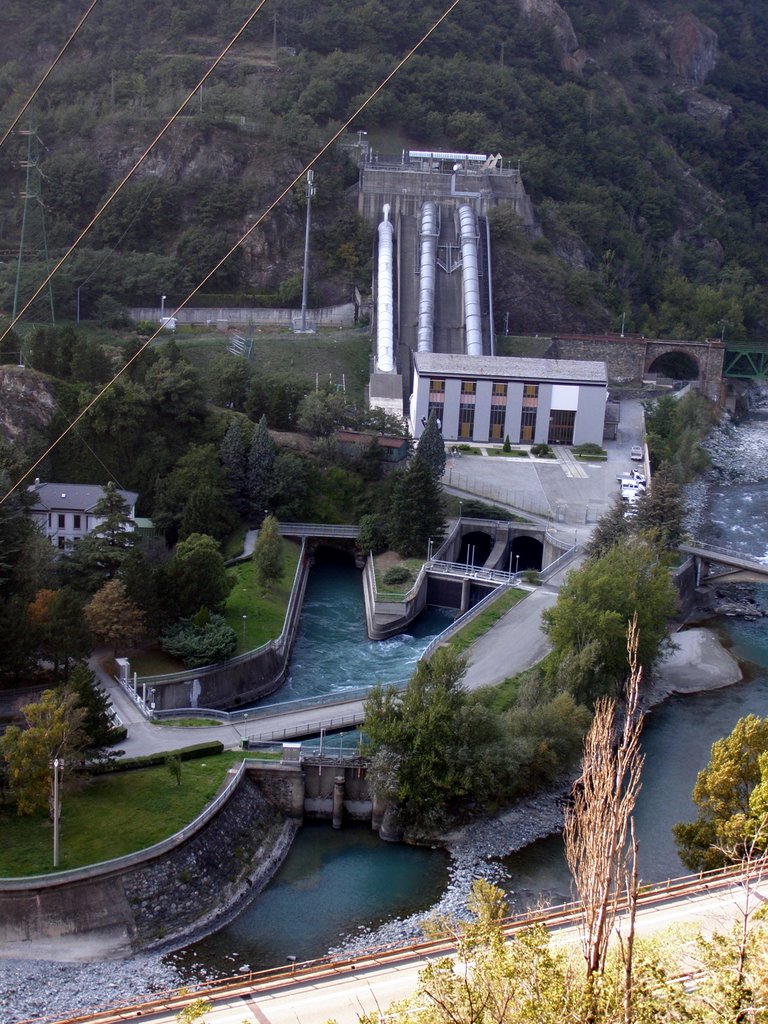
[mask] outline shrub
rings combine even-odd
[[[397,565],[392,567],[385,572],[383,576],[383,583],[388,586],[399,585],[412,582],[413,578],[412,572],[406,567],[401,565]]]
[[[125,771],[167,764],[168,752],[159,753],[115,760],[97,762],[86,765],[84,770],[89,774],[105,774],[110,772]],[[180,761],[185,761],[220,755],[225,748],[220,741],[209,741],[178,749],[173,752],[173,756],[177,756]]]
[[[555,458],[555,454],[552,448],[547,444],[534,444],[531,449],[531,455],[538,458]]]
[[[213,664],[231,657],[237,646],[236,634],[221,615],[210,614],[206,609],[193,618],[182,619],[163,634],[161,638],[161,647],[167,653],[182,660],[186,667],[195,667]]]
[[[606,456],[606,451],[600,445],[592,442],[588,442],[573,447],[573,453],[577,455],[588,456]]]
[[[511,452],[512,448],[510,440],[508,433],[505,437],[503,444],[502,449],[505,453]]]

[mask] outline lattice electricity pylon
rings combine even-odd
[[[39,165],[41,143],[36,129],[25,129],[16,133],[27,140],[26,158],[21,160],[20,165],[25,171],[25,188],[19,195],[23,202],[22,220],[12,314],[14,320],[42,281],[50,273],[50,265],[45,224],[45,211],[42,199],[42,188],[43,180]],[[26,312],[25,319],[55,324],[53,296],[50,281]]]

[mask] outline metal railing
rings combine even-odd
[[[443,575],[450,575],[490,582],[500,585],[513,583],[519,579],[519,573],[511,573],[503,570],[489,569],[482,566],[476,566],[466,563],[459,563],[433,560],[425,564],[427,571]]]
[[[280,523],[278,528],[281,535],[288,537],[295,536],[310,537],[353,539],[359,537],[360,526],[306,523]]]
[[[575,544],[539,572],[539,579],[543,582],[551,578],[556,572],[575,559],[580,549],[578,544]]]

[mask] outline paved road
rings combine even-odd
[[[291,982],[290,978],[274,983],[262,983],[216,1003],[213,1010],[204,1015],[208,1024],[241,1024],[252,1021],[262,1024],[322,1024],[330,1019],[342,1024],[356,1024],[362,1014],[374,1014],[383,1021],[387,1009],[393,1001],[403,999],[414,993],[418,982],[418,973],[429,959],[424,956],[412,960],[339,968],[336,972]],[[738,884],[727,889],[710,892],[705,889],[696,895],[688,895],[638,909],[637,932],[646,935],[687,922],[697,922],[705,934],[724,929],[732,922],[741,919],[745,904],[744,890]],[[575,944],[580,938],[580,929],[574,925],[565,925],[551,932],[557,944]],[[178,1007],[171,1010],[140,1015],[143,1023],[176,1024]],[[751,907],[768,899],[768,881],[764,880],[752,888]]]
[[[509,504],[525,511],[547,510],[555,517],[554,528],[567,537],[577,533],[579,542],[583,542],[589,537],[596,521],[609,508],[617,493],[616,476],[633,468],[629,455],[631,446],[642,442],[642,404],[637,400],[621,402],[621,420],[618,439],[604,443],[607,454],[606,462],[585,462],[574,460],[567,451],[558,452],[557,460],[534,460],[466,455],[448,458],[444,482],[450,488],[485,496],[499,504]]]

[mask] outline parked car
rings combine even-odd
[[[646,488],[646,478],[644,474],[637,470],[631,470],[630,472],[618,475],[616,479],[620,486],[629,485],[636,485],[644,489]]]
[[[630,450],[630,459],[634,461],[644,461],[644,454],[643,447],[639,445],[633,445]]]

